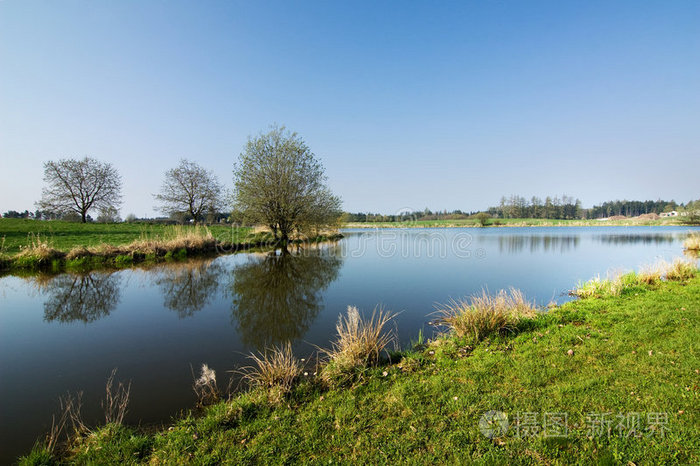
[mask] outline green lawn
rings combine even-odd
[[[26,219],[0,219],[0,242],[1,252],[10,255],[19,252],[21,247],[27,246],[38,234],[41,241],[46,240],[53,248],[65,252],[76,246],[96,246],[102,244],[108,244],[116,246],[127,244],[133,241],[146,237],[155,239],[167,236],[174,227],[166,225],[131,223],[104,224],[98,223],[89,223],[85,224],[62,221],[38,221]],[[222,241],[234,243],[242,239],[250,232],[250,228],[234,228],[230,226],[214,225],[208,228],[216,238]]]
[[[665,282],[649,286],[636,285],[626,288],[621,296],[574,301],[521,324],[518,332],[485,340],[472,349],[454,337],[446,337],[410,351],[394,354],[391,363],[366,370],[361,378],[351,386],[327,390],[311,376],[305,378],[282,403],[271,403],[261,390],[252,391],[208,408],[203,415],[184,417],[158,433],[146,433],[130,427],[108,425],[78,439],[59,461],[82,464],[142,463],[165,464],[193,462],[197,464],[308,463],[420,464],[425,463],[546,464],[700,464],[700,338],[700,275],[685,282]],[[493,409],[507,414],[510,428],[499,438],[486,438],[478,428],[482,415]],[[25,462],[29,464],[56,459],[38,449]]]

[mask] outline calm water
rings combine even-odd
[[[133,382],[128,422],[144,424],[166,422],[180,411],[194,407],[191,368],[206,363],[216,370],[220,385],[226,386],[229,371],[245,363],[246,352],[291,339],[300,358],[312,354],[315,345],[327,346],[339,314],[350,304],[368,312],[378,305],[401,313],[397,320],[399,335],[404,344],[416,336],[422,327],[428,336],[432,331],[428,323],[436,304],[488,289],[492,291],[514,286],[541,304],[570,300],[566,293],[581,279],[682,255],[682,239],[689,228],[677,227],[427,229],[346,231],[346,238],[334,245],[326,245],[287,256],[242,254],[142,270],[26,278],[7,276],[0,279],[0,463],[10,463],[17,455],[28,452],[35,440],[47,430],[61,394],[83,391],[84,415],[89,422],[100,422],[99,401],[104,392],[104,383],[112,368],[118,368],[117,378]]]

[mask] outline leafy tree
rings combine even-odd
[[[491,217],[490,215],[484,212],[481,212],[476,215],[476,218],[481,226],[484,227],[488,225],[489,220]]]
[[[37,204],[40,208],[65,215],[72,214],[79,216],[82,223],[86,223],[88,218],[88,212],[94,209],[117,209],[121,202],[121,177],[115,168],[110,164],[88,157],[79,160],[71,159],[62,159],[56,162],[50,161],[44,164],[44,180],[47,185],[42,191],[42,198]]]
[[[120,218],[118,210],[112,207],[104,209],[105,208],[101,209],[99,214],[97,218],[97,222],[102,223],[117,223],[121,222],[121,218]]]
[[[164,213],[171,216],[175,215],[179,217],[183,214],[193,219],[195,223],[201,222],[209,212],[214,212],[222,206],[222,196],[223,188],[214,174],[193,162],[183,159],[177,167],[166,171],[164,180],[160,193],[154,196],[160,203],[158,209]]]
[[[302,139],[295,133],[288,132],[284,127],[274,127],[267,133],[249,139],[246,147],[234,169],[234,208],[240,211],[248,222],[267,225],[281,243],[286,244],[292,232],[318,228],[332,224],[341,216],[340,199],[332,193],[325,184],[326,178],[323,167]]]

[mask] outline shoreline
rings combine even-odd
[[[299,374],[287,390],[280,391],[277,385],[259,386],[196,410],[191,409],[156,431],[113,423],[72,434],[69,446],[52,451],[39,444],[20,464],[65,463],[165,463],[191,461],[204,463],[291,462],[326,462],[339,459],[364,462],[399,461],[436,462],[442,460],[510,463],[517,457],[525,462],[585,463],[605,460],[614,450],[617,461],[637,463],[652,456],[663,462],[695,463],[700,460],[700,439],[692,432],[700,419],[700,413],[693,409],[700,393],[697,387],[700,347],[694,332],[700,322],[700,275],[695,265],[691,271],[674,278],[632,272],[619,278],[619,286],[596,287],[596,293],[521,319],[513,328],[471,341],[450,332],[424,342],[421,335],[408,349],[388,351],[389,357],[356,369],[349,380],[329,385],[315,374]],[[643,413],[644,437],[629,436],[624,432],[591,436],[585,422],[590,413],[613,411],[617,413]],[[556,443],[538,431],[520,438],[517,412],[565,412],[568,418],[566,437]],[[511,430],[490,438],[480,430],[480,418],[491,409],[510,414]],[[647,413],[665,413],[667,434],[658,436],[648,422]],[[581,289],[600,282],[594,280],[576,286]]]
[[[66,272],[76,272],[85,273],[95,270],[118,270],[130,268],[139,265],[147,265],[183,261],[193,258],[216,257],[246,251],[271,251],[280,248],[280,244],[267,233],[255,233],[247,240],[232,242],[221,241],[209,235],[205,236],[198,234],[177,237],[167,240],[162,239],[142,241],[138,240],[122,245],[101,244],[89,247],[76,246],[67,251],[52,248],[46,243],[40,243],[11,256],[0,257],[0,276],[11,274],[30,274],[43,273],[58,274]],[[314,244],[329,241],[336,241],[344,237],[341,232],[328,234],[321,234],[307,238],[290,240],[288,244],[296,246],[306,244]]]
[[[631,220],[615,220],[609,221],[587,220],[540,220],[530,221],[518,219],[507,219],[498,224],[491,223],[483,226],[475,220],[464,220],[455,222],[450,220],[440,221],[383,222],[350,222],[343,224],[340,229],[373,229],[384,228],[388,229],[397,228],[501,228],[526,227],[609,227],[632,226],[659,227],[673,226],[686,227],[700,227],[700,224],[686,224],[678,221],[666,220],[637,221]]]

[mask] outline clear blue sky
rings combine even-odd
[[[475,210],[496,204],[502,194],[579,196],[585,206],[611,199],[673,199],[685,202],[700,195],[700,1],[463,1],[457,2],[245,1],[64,1],[0,0],[0,211],[34,209],[42,188],[42,163],[47,160],[88,155],[113,163],[123,175],[125,200],[121,214],[154,215],[152,194],[158,190],[165,170],[185,156],[214,171],[230,187],[232,165],[249,137],[276,122],[298,132],[324,162],[332,189],[343,198],[345,210],[394,212],[402,208]]]

